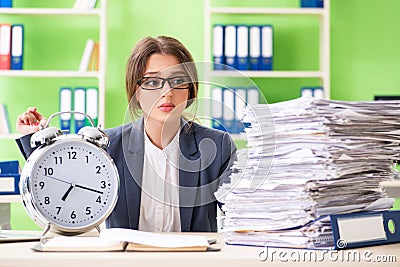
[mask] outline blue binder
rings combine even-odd
[[[237,65],[237,27],[234,25],[227,25],[226,27],[225,25],[224,40],[224,48],[225,64],[228,66],[227,69],[234,68],[236,69]]]
[[[74,111],[85,113],[86,111],[86,106],[85,108],[86,102],[86,89],[84,88],[75,88],[74,93],[74,101],[73,99],[74,105]],[[75,133],[79,133],[78,132],[82,127],[84,127],[85,121],[85,116],[80,114],[74,114]]]
[[[261,26],[261,54],[262,58],[261,65],[261,70],[272,70],[273,52],[273,29],[271,25],[265,25]]]
[[[0,0],[0,7],[3,8],[11,8],[12,6],[12,0]]]
[[[6,174],[15,173],[19,173],[19,163],[17,160],[13,160],[11,161],[4,161],[0,162],[0,174]]]
[[[335,249],[343,249],[361,247],[395,243],[400,242],[400,210],[394,210],[392,211],[364,212],[344,214],[330,215],[332,229]]]
[[[249,27],[249,64],[250,70],[260,70],[261,68],[261,59],[262,61],[261,54],[261,27],[258,25],[254,25]]]
[[[244,25],[238,25],[237,28],[237,69],[240,70],[247,70],[249,69],[249,65],[248,61],[249,57],[249,27]]]
[[[60,106],[59,110],[62,111],[71,111],[72,105],[72,95],[71,88],[67,87],[61,87],[60,90],[59,100],[60,102],[59,106]],[[71,113],[60,114],[60,128],[62,131],[66,131],[71,132]]]
[[[213,45],[212,50],[213,48],[213,54],[214,70],[223,70],[224,68],[225,61],[224,52],[224,26],[222,25],[214,25],[213,30]]]
[[[232,133],[232,132],[234,128],[235,115],[234,110],[234,98],[235,98],[233,89],[227,88],[223,88],[223,120],[224,124],[223,125],[226,132]]]
[[[323,0],[301,0],[301,7],[304,8],[323,8],[324,4],[323,6]]]
[[[237,134],[244,132],[244,127],[242,121],[247,102],[246,100],[247,98],[246,88],[236,88],[234,89],[235,99],[234,101],[235,105],[235,109],[234,107],[235,115],[235,119],[233,131],[232,133]]]
[[[0,195],[15,195],[20,193],[19,188],[19,186],[20,174],[16,173],[10,173],[8,174],[0,174]]]
[[[211,106],[212,128],[220,130],[224,130],[223,111],[223,91],[221,87],[213,87],[211,93],[211,100],[212,98]]]
[[[11,30],[11,56],[10,69],[13,70],[22,70],[23,68],[23,64],[24,42],[24,25],[20,24],[13,24]]]

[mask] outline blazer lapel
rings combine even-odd
[[[200,160],[200,156],[196,142],[193,126],[193,124],[189,129],[186,121],[182,120],[181,125],[181,130],[179,143],[180,145],[179,170],[179,197],[180,209],[181,231],[186,232],[191,230],[191,224],[193,209],[195,203],[199,177],[199,173],[201,164]]]
[[[134,229],[138,229],[141,201],[141,188],[143,172],[144,152],[144,146],[143,117],[136,122],[132,124],[131,132],[127,131],[126,142],[124,139],[124,154],[126,162],[125,167],[125,183],[128,212],[130,228]]]

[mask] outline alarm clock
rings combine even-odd
[[[92,118],[85,113],[70,111],[53,113],[42,129],[31,136],[30,143],[32,148],[36,148],[29,157],[21,173],[20,190],[25,209],[32,219],[40,226],[45,229],[43,236],[49,231],[63,235],[78,235],[96,228],[100,232],[99,225],[107,218],[112,211],[118,198],[119,182],[119,175],[114,162],[104,149],[110,144],[107,135],[94,125]],[[55,127],[49,127],[49,123],[53,117],[64,113],[76,113],[86,116],[92,125],[81,128],[77,134],[64,133]]]

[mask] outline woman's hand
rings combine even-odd
[[[36,132],[40,130],[40,125],[44,125],[48,121],[37,111],[36,107],[30,107],[22,114],[18,116],[16,124],[16,130],[20,133],[26,135],[26,134],[30,134]]]

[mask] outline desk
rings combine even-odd
[[[143,267],[148,266],[161,267],[178,267],[182,266],[187,267],[209,267],[213,266],[224,267],[273,266],[346,266],[361,266],[365,267],[374,266],[398,266],[400,259],[400,243],[396,244],[362,248],[358,249],[338,251],[331,251],[331,255],[325,251],[286,249],[269,248],[267,252],[269,257],[266,261],[260,261],[258,257],[263,248],[242,246],[231,246],[225,245],[221,234],[212,233],[210,234],[203,234],[210,238],[217,238],[218,244],[221,248],[220,252],[141,252],[79,252],[81,253],[69,252],[62,253],[54,252],[35,252],[29,249],[36,243],[34,242],[0,244],[0,267],[45,267],[50,266],[54,267],[91,266],[100,267],[107,266],[130,267],[134,266]],[[290,257],[296,258],[296,255],[303,255],[313,253],[318,256],[315,260],[295,261]],[[357,252],[361,257],[359,261],[353,260],[346,260],[349,251]],[[379,256],[382,260],[384,255],[389,262],[373,262]],[[355,259],[352,253],[350,253],[350,259]]]

